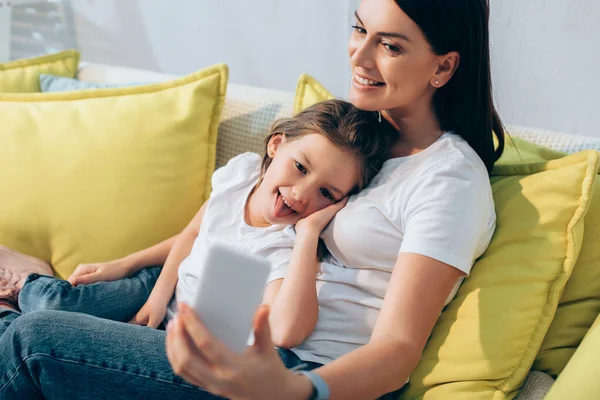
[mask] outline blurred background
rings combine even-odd
[[[346,47],[354,12],[361,0],[127,0],[0,0],[0,14],[11,4],[11,18],[0,15],[0,58],[16,59],[69,48],[80,49],[83,61],[133,67],[175,74],[184,74],[221,61],[230,65],[230,82],[293,91],[299,74],[306,72],[316,77],[337,96],[344,97],[351,79]],[[491,0],[491,33],[493,78],[497,105],[505,123],[600,137],[600,77],[600,27],[598,22],[600,0]]]

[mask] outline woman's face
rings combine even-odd
[[[348,48],[353,75],[349,96],[352,103],[359,108],[366,110],[379,110],[408,109],[431,103],[434,90],[435,73],[438,69],[439,61],[418,25],[407,16],[393,0],[363,0],[356,12],[355,25],[348,44]]]

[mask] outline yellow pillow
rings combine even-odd
[[[68,50],[57,53],[38,57],[18,60],[0,64],[0,93],[7,93],[11,92],[20,93],[40,92],[39,77],[42,73],[74,78],[77,72],[80,58],[80,52],[73,50]]]
[[[497,214],[497,228],[490,246],[474,267],[471,275],[465,280],[456,297],[446,308],[435,327],[421,359],[402,398],[445,399],[477,394],[483,398],[504,399],[513,397],[529,371],[555,313],[562,293],[579,253],[583,236],[583,218],[587,210],[598,165],[598,153],[590,150],[549,162],[518,165],[500,165],[495,168],[491,179]]]
[[[593,325],[589,330],[580,346],[568,363],[564,371],[553,385],[544,400],[586,399],[598,399],[600,392],[600,381],[598,377],[599,370],[597,357],[600,352],[600,316],[598,316]]]
[[[0,243],[50,262],[59,277],[67,277],[79,263],[95,262],[114,259],[154,244],[181,231],[209,196],[211,175],[214,169],[218,125],[224,101],[228,75],[227,65],[216,65],[175,81],[143,86],[58,93],[16,94],[0,94],[0,191]]]
[[[314,78],[307,74],[302,74],[299,79],[297,85],[293,110],[293,113],[296,114],[314,104],[323,101],[335,98],[329,91]]]
[[[471,396],[499,399],[510,398],[521,385],[532,364],[556,310],[558,302],[579,253],[583,237],[583,217],[588,207],[598,162],[598,152],[588,151],[554,161],[529,164],[524,163],[538,160],[541,155],[557,158],[561,153],[529,145],[524,141],[514,137],[514,143],[509,143],[506,155],[495,169],[492,181],[498,219],[498,228],[489,248],[479,261],[453,301],[442,314],[429,341],[422,358],[401,398],[410,399],[422,397],[428,399],[460,398]],[[295,104],[311,104],[325,98],[307,97],[305,91],[296,93]],[[519,152],[514,151],[515,144],[519,147]]]
[[[534,363],[533,369],[545,372],[555,377],[559,375],[587,333],[600,311],[600,245],[600,181],[596,180],[593,187],[592,197],[588,212],[584,218],[585,232],[579,257],[561,298],[559,306]],[[518,162],[524,159],[528,161],[539,161],[555,159],[563,157],[564,153],[545,148],[518,138],[514,138],[514,145],[507,142],[507,148],[499,163]]]

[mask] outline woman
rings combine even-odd
[[[49,398],[212,398],[199,386],[217,395],[240,399],[296,399],[323,398],[356,399],[374,398],[401,388],[418,362],[426,342],[441,311],[473,264],[489,243],[496,223],[488,173],[503,149],[503,129],[492,102],[488,34],[488,0],[456,0],[440,2],[435,0],[363,0],[356,14],[356,23],[348,45],[353,73],[349,99],[359,108],[378,111],[400,131],[400,138],[390,151],[390,158],[368,189],[351,199],[322,235],[332,255],[324,264],[317,278],[319,320],[313,333],[298,345],[296,338],[280,338],[280,343],[294,348],[286,351],[274,349],[268,324],[269,310],[263,306],[255,316],[256,344],[244,355],[232,354],[205,330],[197,317],[184,304],[165,337],[164,332],[68,313],[48,312],[26,315],[15,321],[0,340],[0,397]],[[115,266],[91,266],[94,280],[113,279],[132,273],[130,268]],[[165,259],[175,238],[147,250],[145,266]],[[312,369],[313,374],[296,374],[285,367]],[[500,145],[494,151],[493,130]]]

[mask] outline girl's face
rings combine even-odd
[[[268,152],[272,161],[264,176],[262,181],[250,200],[250,204],[257,206],[248,208],[250,223],[256,226],[264,226],[276,224],[294,224],[303,218],[341,200],[359,184],[359,172],[353,157],[333,144],[321,134],[309,134],[290,141],[281,135],[273,136],[268,145]]]
[[[354,29],[349,40],[348,47],[352,70],[352,82],[349,94],[350,101],[359,108],[366,110],[383,110],[404,109],[409,110],[424,104],[431,104],[434,91],[435,74],[440,64],[439,57],[433,53],[430,45],[418,25],[407,16],[393,0],[363,0],[356,12]]]

